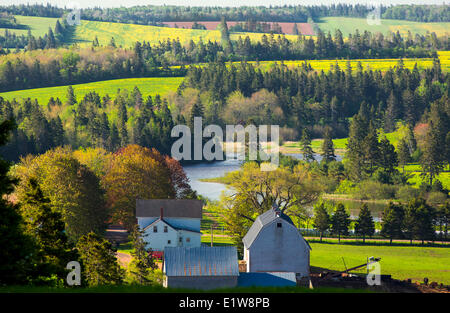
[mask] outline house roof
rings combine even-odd
[[[161,207],[163,210],[163,217],[182,218],[202,218],[202,211],[203,203],[201,200],[183,199],[150,199],[146,200],[142,199],[136,199],[136,217],[161,217]]]
[[[271,209],[258,216],[242,240],[245,245],[248,249],[257,237],[259,233],[265,225],[267,225],[274,221],[275,219],[280,218],[284,220],[295,227],[295,226],[290,217],[283,213],[275,209]],[[305,242],[308,246],[310,250],[311,248],[308,242],[301,236],[300,236]]]
[[[281,286],[297,286],[296,275],[294,272],[246,272],[244,273],[240,273],[238,280],[238,287],[261,286],[272,286],[276,287]]]
[[[165,274],[168,276],[239,276],[237,253],[236,247],[232,246],[212,247],[203,247],[188,248],[182,247],[166,247],[164,253],[164,258]]]
[[[173,226],[172,224],[168,222],[163,218],[159,217],[161,218],[159,218],[144,228],[143,229],[144,231],[153,226],[157,223],[161,221],[166,224],[173,229],[177,231],[180,230],[192,232],[201,234],[201,232],[189,228],[177,227]]]
[[[270,209],[257,217],[253,224],[250,228],[247,233],[243,238],[243,242],[246,247],[250,247],[250,246],[256,238],[262,228],[276,219],[281,218],[290,224],[294,225],[290,217],[283,213],[278,215],[276,210]]]

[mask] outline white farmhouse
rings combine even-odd
[[[308,277],[310,265],[310,247],[299,231],[288,216],[276,208],[272,208],[259,216],[257,218],[243,239],[244,247],[244,259],[246,262],[247,272],[288,272],[295,273],[297,277]]]
[[[144,239],[147,243],[147,247],[155,251],[164,251],[164,247],[200,247],[201,241],[200,223],[202,216],[202,201],[198,200],[182,199],[152,199],[148,200],[136,199],[136,216],[139,227],[144,231]]]

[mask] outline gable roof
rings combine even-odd
[[[142,199],[136,199],[136,217],[161,217],[161,207],[163,210],[163,217],[182,218],[202,218],[202,211],[203,203],[201,200],[183,199],[150,199],[146,200]]]
[[[259,233],[265,225],[267,225],[274,221],[275,219],[280,218],[284,220],[295,227],[295,226],[290,217],[285,214],[278,211],[274,209],[271,209],[258,216],[242,240],[245,245],[248,249],[257,237]],[[301,237],[305,242],[308,246],[310,250],[311,248],[308,242],[301,235]]]
[[[144,231],[153,226],[157,223],[161,221],[176,231],[182,230],[185,231],[197,233],[201,234],[201,232],[189,228],[177,227],[173,226],[172,224],[168,222],[164,219],[160,217],[161,218],[159,218],[147,226],[143,228]]]
[[[168,276],[239,276],[237,252],[236,247],[232,246],[212,247],[203,247],[188,248],[184,247],[166,247],[164,253],[164,258],[165,274]]]
[[[247,233],[244,237],[242,241],[246,247],[250,247],[250,246],[256,238],[262,228],[276,219],[281,218],[290,224],[294,225],[290,217],[283,213],[277,216],[277,212],[273,209],[270,209],[257,217],[253,224],[250,228]]]

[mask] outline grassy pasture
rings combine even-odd
[[[330,31],[333,35],[336,29],[340,29],[344,36],[347,37],[350,33],[354,33],[357,28],[361,33],[365,31],[386,33],[390,31],[395,32],[399,31],[401,35],[407,35],[408,29],[412,34],[417,33],[424,35],[428,32],[435,32],[438,36],[442,36],[449,32],[450,27],[450,23],[427,23],[398,20],[382,19],[380,25],[368,25],[366,18],[336,17],[325,17],[315,22],[321,30],[325,32]]]
[[[173,39],[179,39],[182,45],[188,44],[190,40],[197,42],[201,39],[206,43],[208,40],[220,42],[221,38],[220,31],[216,30],[207,30],[189,29],[161,27],[142,25],[118,23],[90,21],[81,21],[81,25],[77,26],[75,32],[73,41],[83,45],[90,45],[97,35],[100,45],[108,45],[113,36],[117,46],[129,47],[133,46],[136,41],[144,41],[155,44],[168,38]],[[239,36],[244,37],[248,35],[252,41],[258,41],[264,35],[260,33],[231,33],[231,40],[237,40]],[[293,35],[285,35],[289,39],[296,39],[297,37]]]
[[[14,15],[17,20],[18,24],[27,26],[28,29],[12,29],[8,28],[8,31],[17,35],[23,35],[27,36],[29,30],[31,30],[32,35],[39,37],[39,36],[43,37],[48,31],[50,26],[53,31],[56,24],[57,18],[38,17],[28,16],[24,16]],[[0,28],[0,35],[4,35],[6,28]]]
[[[74,90],[77,100],[81,100],[88,92],[96,91],[101,96],[108,94],[114,99],[118,89],[127,89],[130,93],[136,85],[139,88],[144,98],[150,95],[153,96],[156,94],[163,96],[172,91],[176,90],[183,79],[183,77],[154,77],[150,78],[138,78],[120,79],[73,85]],[[58,97],[62,102],[66,101],[67,86],[58,86],[56,87],[52,87],[32,89],[0,93],[0,96],[8,100],[26,98],[37,99],[40,105],[46,105],[51,97]]]
[[[408,245],[401,246],[348,244],[339,244],[331,241],[326,243],[310,242],[312,248],[311,255],[311,266],[336,270],[346,270],[341,257],[344,257],[347,268],[359,265],[364,263],[369,256],[381,257],[381,274],[390,274],[395,279],[405,279],[410,278],[414,281],[419,281],[423,282],[423,277],[428,277],[430,281],[435,281],[439,283],[450,284],[450,272],[449,268],[450,260],[450,249],[447,247],[408,246]],[[357,272],[365,273],[365,268]]]

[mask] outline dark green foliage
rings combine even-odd
[[[355,224],[355,233],[363,236],[363,244],[365,241],[366,236],[371,236],[373,235],[375,231],[375,227],[374,223],[373,218],[367,204],[363,204],[363,205],[360,210],[358,218]]]
[[[413,239],[421,240],[423,245],[425,240],[435,240],[435,232],[433,222],[435,215],[435,210],[430,206],[426,202],[423,198],[415,198],[410,201],[406,207],[405,212],[404,225],[405,235],[410,239],[411,243]]]
[[[79,253],[82,264],[83,280],[82,284],[85,283],[89,286],[108,285],[113,285],[122,284],[124,277],[124,271],[120,266],[115,255],[115,251],[112,247],[111,243],[97,235],[93,233],[89,233],[89,234],[82,236],[78,241],[76,246]]]
[[[311,145],[311,139],[309,135],[308,131],[305,127],[302,132],[302,136],[300,141],[301,147],[301,151],[303,156],[303,160],[308,161],[306,162],[314,161],[315,159]]]
[[[334,146],[331,135],[331,132],[329,128],[327,128],[324,135],[324,140],[322,144],[322,160],[327,163],[336,160],[336,156],[334,152]]]
[[[77,253],[69,243],[65,230],[65,226],[60,213],[51,210],[50,205],[50,200],[44,196],[36,180],[31,179],[26,186],[27,190],[20,204],[21,210],[25,218],[27,234],[33,237],[36,247],[36,251],[33,260],[34,265],[33,272],[33,284],[39,284],[62,285],[67,273],[66,268],[67,263],[78,259]]]
[[[398,205],[393,203],[394,202],[389,202],[388,206],[384,209],[382,217],[382,221],[381,225],[382,227],[381,231],[381,235],[390,239],[390,243],[392,244],[392,239],[397,238],[403,238],[404,218],[405,213],[402,205]]]
[[[322,242],[323,233],[329,229],[330,228],[331,220],[329,215],[323,203],[322,203],[314,209],[314,219],[313,224],[316,229],[320,232],[320,239]]]
[[[142,285],[150,284],[152,283],[149,278],[150,271],[156,268],[156,266],[152,257],[152,250],[146,248],[146,244],[144,240],[145,232],[139,229],[139,225],[135,225],[131,234],[133,250],[132,253],[133,259],[130,265],[130,273],[137,282]]]
[[[348,235],[348,232],[351,221],[350,219],[350,215],[347,213],[345,208],[343,204],[339,203],[338,203],[335,209],[334,213],[331,218],[331,230],[333,234],[337,234],[338,236],[338,240],[340,244],[340,241],[341,235]]]
[[[16,180],[11,178],[7,173],[11,164],[0,158],[0,249],[2,257],[0,259],[0,285],[9,284],[21,284],[26,283],[30,274],[31,260],[33,256],[34,248],[30,237],[25,235],[22,217],[19,213],[19,209],[17,205],[11,203],[5,197],[11,193]],[[15,126],[13,122],[7,120],[0,123],[0,145],[4,145],[10,133]]]

